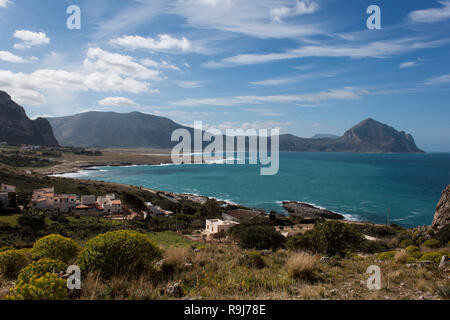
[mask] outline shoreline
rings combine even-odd
[[[106,182],[106,181],[91,179],[87,179],[83,177],[76,177],[64,176],[70,174],[77,174],[83,171],[102,171],[97,167],[109,167],[152,166],[177,165],[169,162],[163,163],[156,163],[154,162],[149,164],[135,164],[129,163],[119,164],[115,163],[90,165],[85,165],[71,168],[74,170],[68,170],[50,174],[44,174],[50,177],[71,179],[97,181],[98,182]],[[211,196],[196,194],[175,192],[150,188],[149,187],[139,186],[124,183],[108,182],[129,187],[140,188],[143,190],[153,193],[161,193],[179,198],[186,199],[202,204],[209,199],[214,199],[219,203],[238,206],[248,208],[252,210],[259,210],[256,208],[248,207],[230,200],[221,199]],[[349,218],[351,215],[330,210],[325,207],[312,203],[295,200],[284,200],[280,201],[276,201],[280,203],[280,209],[285,211],[283,212],[277,212],[278,214],[295,217],[283,205],[283,203],[288,202],[313,208],[316,210],[326,212],[331,212],[343,216],[343,219],[337,220],[346,223],[357,224],[369,224],[377,226],[385,226],[386,224],[377,223],[370,221],[354,219]],[[337,219],[326,219],[327,220],[335,220]],[[267,216],[270,212],[266,212]]]

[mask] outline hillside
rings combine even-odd
[[[65,146],[98,147],[117,147],[121,148],[138,147],[145,147],[166,149],[173,145],[170,140],[172,132],[177,129],[184,127],[169,119],[161,117],[135,112],[125,114],[121,114],[113,112],[88,112],[71,116],[48,119],[52,126],[58,141]]]
[[[0,91],[0,142],[6,142],[9,144],[18,145],[22,144],[55,147],[59,145],[53,134],[52,128],[50,124],[46,119],[40,118],[31,121],[26,114],[24,109],[12,100],[10,96],[5,91]]]

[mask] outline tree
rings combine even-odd
[[[202,205],[201,212],[202,216],[208,218],[212,218],[216,217],[220,215],[221,209],[218,203],[215,199],[209,199]]]
[[[256,249],[261,250],[270,249],[275,250],[283,247],[285,242],[284,236],[279,233],[274,227],[265,225],[238,225],[228,230],[231,237],[239,241],[239,246],[244,249]]]
[[[308,231],[301,235],[292,236],[288,240],[287,247],[294,250],[307,250],[319,253],[325,253],[331,256],[337,254],[341,254],[346,250],[361,249],[365,241],[361,234],[349,225],[348,224],[336,221],[328,221],[324,223],[316,225],[313,229]]]

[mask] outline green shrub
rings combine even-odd
[[[235,239],[237,239],[241,248],[246,249],[254,249],[261,250],[270,249],[275,250],[284,246],[285,240],[284,236],[273,227],[264,225],[238,225],[228,230],[229,234]]]
[[[15,248],[10,246],[5,246],[0,248],[0,253],[3,252],[11,250],[15,250]]]
[[[19,271],[27,265],[27,259],[24,253],[17,250],[8,250],[0,253],[0,274],[6,277],[11,279],[16,277]]]
[[[162,252],[154,242],[147,236],[139,232],[127,230],[120,230],[99,235],[87,242],[84,250],[80,253],[78,266],[85,272],[90,271],[98,272],[103,277],[110,277],[116,274],[125,274],[130,275],[147,269],[152,261],[161,258]]]
[[[42,238],[36,241],[33,246],[32,253],[33,259],[38,260],[44,258],[59,260],[68,263],[76,258],[79,250],[79,247],[76,242],[69,238],[64,237],[60,235],[53,234]]]
[[[450,224],[447,224],[439,230],[434,238],[438,240],[442,243],[447,243],[447,247],[448,246],[450,245]]]
[[[393,261],[395,259],[396,251],[387,251],[382,253],[381,253],[377,255],[377,259],[382,260],[391,260]]]
[[[347,250],[354,251],[359,250],[364,247],[365,241],[361,234],[349,225],[348,224],[336,221],[329,221],[322,224],[316,225],[313,229],[306,232],[302,235],[293,236],[288,239],[287,247],[293,250],[307,250],[320,253],[325,253],[331,256],[337,254],[341,254]]]
[[[437,263],[438,263],[441,261],[443,254],[440,252],[427,252],[429,253],[424,253],[420,259],[418,260],[423,261],[431,261]]]
[[[34,277],[39,278],[43,276],[48,273],[66,272],[68,265],[61,261],[44,258],[38,261],[35,261],[20,271],[18,278],[18,280],[27,283]]]
[[[418,247],[414,245],[411,245],[407,246],[405,250],[408,254],[412,254],[412,253],[420,251],[419,247]]]
[[[415,261],[417,260],[413,257],[409,256],[408,258],[407,256],[406,263],[409,264],[417,262]]]
[[[68,295],[67,283],[66,280],[59,278],[56,274],[52,273],[48,273],[43,276],[34,276],[27,282],[19,280],[15,287],[10,290],[11,295],[7,296],[7,299],[14,300],[60,300],[67,299]]]
[[[261,269],[265,267],[265,262],[260,252],[256,251],[253,251],[243,255],[239,258],[239,264],[242,265],[246,266],[250,268],[254,268]]]
[[[428,239],[430,240],[426,240],[423,244],[424,247],[435,248],[439,247],[441,244],[439,240],[435,239]]]
[[[410,246],[414,246],[415,245],[414,241],[413,241],[410,239],[405,239],[400,242],[400,246],[401,248],[405,248]]]

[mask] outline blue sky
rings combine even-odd
[[[450,151],[450,60],[450,0],[435,1],[401,0],[392,1],[270,0],[176,0],[172,1],[146,0],[125,1],[117,0],[0,0],[0,89],[6,91],[23,106],[31,117],[69,115],[91,110],[125,112],[138,111],[168,117],[180,123],[192,125],[194,121],[202,120],[206,128],[278,128],[305,138],[318,133],[340,134],[363,119],[371,117],[412,134],[420,147],[428,151]],[[67,9],[71,4],[81,7],[81,30],[70,30],[66,27]],[[366,25],[368,5],[378,5],[381,10],[381,30],[369,30]]]

